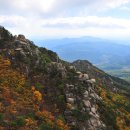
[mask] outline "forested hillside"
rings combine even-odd
[[[14,36],[7,30],[3,27],[0,27],[0,130],[130,130],[130,105],[129,84],[125,81],[118,78],[113,77],[100,70],[87,61],[82,61],[80,60],[73,63],[69,63],[62,60],[59,57],[56,53],[41,47],[36,46],[33,42],[29,40],[23,35]]]

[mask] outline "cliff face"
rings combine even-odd
[[[119,79],[110,76],[95,67],[91,64],[87,62],[77,61],[71,64],[61,60],[57,55],[57,54],[45,48],[40,48],[35,45],[23,35],[14,36],[1,26],[0,31],[0,64],[1,68],[0,73],[0,99],[1,103],[0,110],[0,129],[3,130],[9,129],[30,130],[74,130],[129,130],[130,119],[129,115],[130,101],[126,89],[129,84]]]

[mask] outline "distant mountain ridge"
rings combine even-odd
[[[106,40],[97,38],[89,37],[83,37],[81,38],[72,38],[60,39],[46,40],[41,43],[41,46],[45,46],[45,47],[54,51],[58,53],[60,57],[64,58],[63,59],[71,62],[75,60],[80,59],[85,60],[85,59],[90,61],[94,64],[100,68],[104,70],[119,69],[120,69],[125,66],[126,67],[130,67],[130,58],[129,60],[130,54],[130,46],[118,44],[116,44],[111,41]],[[39,42],[40,44],[40,41]]]
[[[94,65],[112,75],[120,78],[125,79],[130,82],[130,50],[130,46],[121,44],[117,44],[117,42],[98,38],[90,37],[82,37],[80,38],[71,38],[57,39],[41,41],[37,41],[40,45],[41,46],[45,46],[45,47],[54,51],[63,59],[67,61],[72,62],[78,59],[87,60],[88,60],[94,64]]]

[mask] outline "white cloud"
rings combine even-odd
[[[96,16],[97,12],[103,12],[107,10],[115,8],[125,6],[128,2],[129,4],[130,0],[20,0],[22,1],[14,0],[0,0],[1,5],[0,6],[0,24],[6,27],[15,34],[23,33],[29,37],[41,37],[45,38],[52,37],[63,37],[80,36],[87,35],[105,37],[114,37],[119,36],[123,37],[128,36],[128,35],[130,31],[130,20],[126,19],[101,16],[100,17]]]
[[[70,37],[83,36],[87,35],[99,37],[127,37],[129,36],[130,28],[130,20],[126,19],[122,19],[110,17],[99,17],[95,16],[79,17],[68,17],[62,18],[38,19],[38,20],[34,18],[29,19],[25,17],[21,16],[12,16],[8,17],[4,16],[1,16],[0,19],[0,24],[6,26],[6,24],[8,25],[8,29],[15,34],[23,33],[24,34],[31,38],[32,37],[42,38],[57,37]]]
[[[120,19],[119,18],[105,17],[89,16],[85,17],[73,17],[59,18],[51,19],[43,20],[41,21],[44,28],[45,27],[54,27],[69,28],[78,28],[93,27],[98,28],[96,27],[107,28],[126,28],[130,27],[130,20]]]
[[[16,0],[0,0],[1,5],[0,6],[0,14],[20,15],[29,16],[31,16],[30,15],[35,17],[37,15],[42,16],[40,17],[47,16],[55,16],[59,15],[61,16],[65,15],[68,16],[77,15],[82,13],[86,13],[87,14],[93,12],[93,13],[99,10],[109,9],[119,7],[119,6],[127,4],[130,0],[20,0],[22,1]]]
[[[96,11],[95,9],[99,9],[97,10],[101,9],[99,10],[106,8],[115,8],[128,3],[130,2],[130,0],[81,0],[83,1],[79,0],[70,0],[72,1],[68,0],[60,0],[56,5],[58,6],[56,7],[67,8],[71,9],[75,7],[79,7],[80,9],[80,6],[82,10],[83,9],[82,7],[88,8],[92,10],[91,11],[95,10]]]
[[[26,18],[25,18],[21,16],[12,16],[0,15],[0,24],[2,25],[6,23],[7,23],[7,26],[9,24],[13,26],[16,26],[21,25],[21,24],[26,22]]]
[[[119,9],[126,11],[130,11],[130,8],[125,6],[124,6]]]

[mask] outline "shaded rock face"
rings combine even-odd
[[[12,34],[7,30],[3,27],[1,25],[0,28],[0,40],[6,40],[4,41],[8,40],[12,40],[13,38]]]
[[[66,89],[65,91],[67,103],[68,103],[70,107],[67,108],[64,113],[67,120],[67,122],[71,127],[77,126],[77,122],[82,122],[80,126],[80,123],[78,123],[78,129],[81,130],[105,130],[106,128],[105,124],[101,121],[100,116],[97,109],[97,102],[102,99],[100,98],[99,94],[98,96],[96,92],[94,82],[95,84],[95,79],[94,81],[90,83],[88,80],[90,80],[88,74],[83,74],[80,72],[78,72],[79,76],[77,77],[79,81],[79,86],[78,84],[66,84]],[[80,87],[81,83],[82,85],[85,80],[85,84],[84,89],[82,93],[77,93],[78,89],[82,89]],[[81,78],[80,75],[85,75],[85,79],[83,76]],[[81,108],[79,104],[82,104],[82,106]],[[80,121],[81,120],[83,121]]]
[[[123,84],[119,86],[121,87],[120,88],[123,88],[122,85],[128,87],[129,85],[130,84],[125,81],[120,79],[107,74],[103,71],[92,65],[89,61],[85,60],[76,60],[78,61],[74,61],[74,62],[70,64],[73,66],[75,66],[75,68],[83,73],[85,73],[89,74],[89,78],[91,78],[87,81],[91,83],[96,83],[96,79],[101,84],[105,86],[110,89],[111,89],[111,91],[115,92],[119,92],[118,86],[119,87],[118,84]]]
[[[21,34],[19,34],[17,38],[17,39],[22,41],[23,39],[23,41],[26,40],[25,36]]]
[[[45,68],[41,67],[43,66],[47,68],[47,63],[52,61],[56,61],[57,54],[51,51],[44,48],[40,48],[34,45],[33,42],[27,39],[26,38],[25,36],[21,34],[17,36],[12,36],[7,30],[2,27],[0,27],[0,45],[1,53],[3,53],[6,57],[10,59],[13,64],[18,67],[18,66],[21,67],[21,70],[26,70],[27,67],[29,70],[34,69],[38,69],[39,71],[44,69],[45,72]],[[61,69],[62,72],[62,69],[60,68],[60,64],[58,68],[59,71]],[[22,64],[22,63],[25,65],[19,65],[19,63]],[[2,51],[5,49],[7,51]],[[65,75],[65,73],[61,74],[64,75]],[[45,65],[46,63],[46,67]]]
[[[61,64],[63,63],[51,62],[48,67],[48,71],[47,69],[48,73],[52,76],[50,77],[56,77],[54,76],[58,77],[56,76],[61,77],[61,79],[65,78],[66,76],[66,69],[64,65]]]

